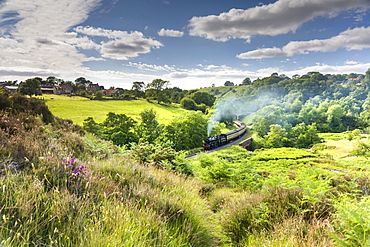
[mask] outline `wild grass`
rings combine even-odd
[[[198,193],[200,186],[195,180],[176,175],[169,171],[142,167],[123,157],[117,156],[107,160],[73,161],[76,167],[86,166],[85,170],[76,178],[70,167],[71,161],[56,163],[49,161],[39,162],[38,167],[32,168],[19,174],[7,174],[1,178],[0,213],[0,236],[3,245],[8,246],[127,246],[215,246],[221,234],[213,226],[216,222],[211,218],[212,214]]]
[[[172,120],[174,116],[179,116],[185,113],[187,111],[181,108],[165,105],[160,105],[155,103],[151,103],[145,100],[90,100],[78,96],[70,97],[62,95],[43,95],[42,97],[52,113],[56,116],[66,119],[71,119],[74,123],[82,126],[84,120],[89,117],[93,117],[96,122],[102,122],[106,117],[109,112],[113,112],[117,114],[125,114],[136,120],[140,117],[139,113],[145,110],[152,109],[157,111],[158,121],[163,124],[167,124]]]

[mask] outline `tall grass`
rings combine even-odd
[[[77,180],[73,178],[68,162],[56,164],[47,160],[38,166],[18,174],[9,173],[1,178],[0,211],[0,236],[5,246],[123,246],[216,246],[221,233],[214,228],[215,223],[211,212],[198,193],[200,187],[198,183],[189,178],[182,178],[168,171],[142,167],[129,160],[119,157],[106,160],[93,160],[88,163],[81,161],[75,163],[76,167],[85,164],[87,168],[84,174]]]

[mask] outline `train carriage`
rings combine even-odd
[[[206,139],[203,146],[205,150],[210,150],[226,144],[240,137],[247,131],[247,127],[246,126],[243,122],[239,121],[234,121],[234,124],[239,127],[238,128],[232,131],[228,132],[224,134],[213,136]]]

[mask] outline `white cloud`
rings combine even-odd
[[[159,36],[176,37],[182,37],[184,34],[184,32],[179,31],[175,30],[167,29],[162,28],[158,33]]]
[[[349,60],[345,62],[345,64],[350,65],[355,65],[359,63],[356,61]]]
[[[36,0],[32,1],[16,0],[7,0],[0,5],[0,20],[7,16],[12,16],[9,20],[0,27],[0,32],[3,36],[0,40],[0,64],[3,74],[9,74],[14,72],[14,75],[19,75],[22,71],[26,74],[39,72],[41,76],[46,72],[53,75],[65,73],[73,73],[83,68],[82,63],[90,59],[78,52],[74,45],[80,46],[84,43],[88,43],[87,40],[83,42],[74,35],[66,33],[71,27],[83,22],[88,18],[89,12],[99,5],[100,0],[73,0],[68,1],[48,0]],[[91,48],[94,45],[90,43]]]
[[[325,0],[313,0],[309,1],[305,0],[279,0],[274,3],[255,7],[248,9],[232,9],[228,12],[222,13],[219,15],[211,15],[203,17],[193,17],[190,21],[190,35],[198,36],[217,41],[225,41],[238,38],[249,40],[252,35],[269,35],[273,36],[295,31],[304,23],[318,16],[333,16],[341,11],[362,7],[370,8],[370,2],[367,0]]]
[[[283,56],[287,56],[287,55],[282,49],[274,47],[275,48],[263,48],[247,52],[239,54],[235,57],[242,59],[258,59],[276,57]]]
[[[370,27],[361,27],[359,28],[349,29],[341,33],[337,36],[327,39],[316,39],[308,41],[294,41],[290,42],[282,48],[263,48],[243,53],[237,55],[238,58],[243,59],[258,59],[275,57],[286,56],[292,56],[296,54],[306,54],[309,52],[332,52],[337,50],[341,48],[345,48],[348,50],[361,50],[366,48],[370,48]]]
[[[318,64],[314,66],[310,66],[297,70],[283,71],[279,71],[279,74],[285,74],[289,76],[291,76],[295,74],[303,75],[309,72],[314,71],[321,72],[319,73],[326,74],[347,74],[354,73],[365,74],[365,73],[370,67],[370,63],[366,63],[348,64],[345,63],[344,65],[340,65],[336,66],[325,64]]]
[[[164,65],[162,66],[150,64],[140,63],[136,63],[130,62],[125,66],[133,67],[137,68],[141,70],[154,71],[175,71],[176,69],[176,67],[174,66]]]
[[[43,36],[51,36],[66,32],[69,28],[86,20],[89,12],[99,5],[100,0],[81,0],[69,1],[47,0],[36,0],[32,1],[16,0],[8,0],[1,6],[0,13],[0,17],[13,13],[14,17],[13,18],[16,22],[12,30],[12,36],[18,39],[22,39],[23,40]]]
[[[83,27],[79,26],[74,29],[77,33],[84,34],[89,36],[93,36],[104,37],[110,39],[107,41],[102,41],[101,44],[100,50],[102,57],[120,60],[127,60],[132,57],[136,57],[140,54],[144,54],[150,52],[152,48],[158,48],[163,46],[160,42],[153,39],[144,37],[143,33],[136,31],[127,32],[127,31],[110,30],[106,29],[90,27]]]
[[[100,6],[101,0],[35,0],[31,1],[19,0],[6,0],[0,6],[0,71],[1,79],[9,78],[12,73],[15,78],[23,79],[27,76],[47,76],[52,75],[67,78],[74,76],[80,76],[88,70],[83,63],[89,61],[101,61],[107,58],[126,60],[131,57],[136,57],[142,54],[149,53],[151,49],[163,46],[160,42],[144,36],[141,32],[129,32],[89,27],[76,27],[71,31],[72,27],[82,23],[88,18],[91,11]],[[79,50],[95,50],[101,53],[99,57],[88,57]],[[100,37],[98,43],[93,40],[96,36]]]
[[[159,42],[149,39],[142,38],[144,39],[127,42],[123,40],[114,40],[102,43],[101,52],[102,57],[120,60],[127,60],[132,57],[136,57],[142,54],[149,53],[153,47],[160,47]]]

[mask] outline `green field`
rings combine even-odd
[[[186,110],[178,107],[164,105],[160,105],[155,103],[151,103],[145,100],[91,100],[78,96],[70,97],[62,95],[44,95],[38,98],[44,99],[48,107],[55,116],[67,119],[71,119],[75,124],[82,125],[84,120],[88,117],[93,117],[96,122],[102,122],[106,117],[107,113],[112,112],[119,114],[125,114],[136,120],[139,120],[139,113],[147,109],[154,109],[157,113],[157,118],[160,123],[165,124],[175,117],[180,116],[186,113]]]

